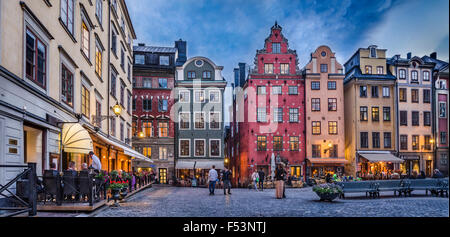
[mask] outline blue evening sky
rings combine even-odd
[[[203,56],[210,58],[218,65],[224,66],[223,75],[229,82],[233,81],[233,68],[237,67],[237,62],[244,62],[252,66],[257,49],[263,49],[264,42],[276,20],[283,28],[282,33],[288,40],[290,48],[296,50],[299,57],[299,69],[303,68],[309,60],[311,53],[320,45],[328,45],[336,54],[337,59],[342,65],[359,48],[364,48],[372,44],[387,50],[388,58],[398,53],[405,57],[408,52],[420,57],[436,51],[439,59],[449,61],[449,0],[306,0],[302,1],[266,0],[126,0],[137,36],[135,43],[158,46],[174,46],[174,41],[181,38],[187,41],[188,57]]]

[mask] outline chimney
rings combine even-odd
[[[410,52],[407,53],[407,58],[408,60],[412,58],[411,57],[412,53]]]
[[[238,63],[240,75],[239,86],[241,86],[242,87],[245,83],[246,77],[246,73],[245,69],[246,67],[246,63],[239,62],[241,63]]]
[[[138,43],[138,46],[145,46],[145,43]]]
[[[182,66],[187,60],[187,42],[182,40],[181,38],[177,41],[175,41],[175,48],[179,49],[178,50],[178,57],[176,60],[176,66]]]
[[[435,59],[437,59],[437,54],[438,53],[434,52],[430,54],[430,58]]]

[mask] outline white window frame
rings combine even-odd
[[[159,159],[162,160],[167,160],[168,158],[168,151],[167,147],[160,146],[159,149]],[[162,157],[161,153],[162,155],[162,153],[166,155],[163,157]],[[164,152],[161,152],[162,151]]]
[[[221,148],[222,150],[221,145],[221,139],[210,139],[209,142],[209,156],[212,157],[221,157]],[[214,141],[219,141],[219,155],[217,156],[213,156],[211,153],[212,149],[211,148],[211,142]]]
[[[179,152],[180,150],[179,155],[179,157],[190,157],[191,155],[191,139],[179,139]],[[181,141],[189,141],[189,155],[185,156],[186,155],[181,155]]]
[[[446,102],[442,101],[439,101],[438,106],[438,118],[447,118],[447,112],[448,114]],[[445,111],[445,115],[443,116],[441,116],[440,107],[441,109],[441,104],[444,104]]]
[[[204,103],[206,98],[205,99],[206,95],[206,94],[204,90],[194,90],[194,103]],[[197,101],[196,98],[196,93],[199,92],[203,93],[203,99],[204,97],[203,101]]]
[[[282,86],[280,86],[276,85],[278,86],[272,86],[272,94],[275,95],[282,95]],[[275,93],[278,92],[274,89],[279,88],[279,90],[280,88],[279,93]]]
[[[181,103],[190,103],[190,91],[188,90],[180,90],[178,94],[179,94],[178,96],[180,104]],[[180,100],[181,96],[181,93],[186,93],[186,91],[188,95],[187,97],[187,101],[182,101]]]
[[[179,129],[182,130],[189,130],[191,129],[190,124],[191,126],[191,113],[189,112],[179,112],[178,123],[179,125]],[[187,128],[181,128],[181,114],[186,114],[190,115],[188,117],[189,127]]]
[[[208,123],[209,121],[209,129],[212,130],[220,130],[221,128],[221,112],[217,111],[210,111],[209,114]],[[211,113],[218,114],[219,114],[219,119],[218,124],[219,122],[219,128],[211,128]]]
[[[208,93],[208,102],[213,103],[221,103],[221,95],[220,90],[210,90]],[[210,99],[211,93],[217,93],[218,95],[218,101],[211,101]]]
[[[194,139],[194,157],[206,157],[206,139]],[[204,145],[204,154],[202,155],[196,155],[196,141],[202,141],[204,142],[203,147]]]
[[[205,112],[194,112],[193,125],[194,123],[194,130],[206,130],[206,117]],[[203,128],[196,128],[195,124],[196,122],[196,117],[195,115],[197,114],[203,114],[204,121],[204,125]]]
[[[382,97],[387,97],[385,98],[390,97],[390,88],[388,87],[382,87]],[[387,90],[387,94],[385,94],[385,89],[387,89],[386,92]]]

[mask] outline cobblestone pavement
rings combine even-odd
[[[275,189],[269,189],[258,192],[246,189],[232,189],[232,195],[223,196],[223,190],[216,190],[215,196],[209,196],[207,188],[193,188],[167,187],[154,186],[133,196],[118,207],[107,208],[94,215],[100,217],[336,217],[449,217],[449,198],[424,196],[425,192],[417,192],[411,197],[394,197],[391,192],[381,193],[378,199],[365,198],[365,194],[352,194],[346,195],[346,199],[336,199],[332,203],[326,202],[319,202],[318,198],[311,188],[291,189],[286,190],[287,199],[275,199]]]

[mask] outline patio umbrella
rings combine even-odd
[[[274,180],[275,172],[275,158],[274,153],[272,153],[271,160],[271,175],[272,181]]]

